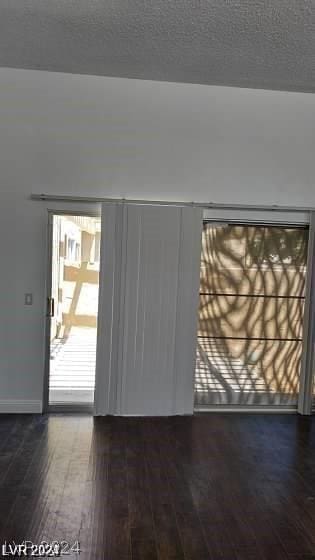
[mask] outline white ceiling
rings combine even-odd
[[[178,82],[230,85],[260,88],[305,91],[315,91],[315,0],[0,0],[0,67],[28,68],[84,74],[114,76]]]

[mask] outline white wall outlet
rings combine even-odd
[[[24,304],[30,306],[33,304],[33,294],[31,293],[25,293],[24,296]]]

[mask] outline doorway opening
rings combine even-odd
[[[49,285],[47,301],[47,350],[46,365],[48,382],[45,397],[47,407],[75,407],[92,408],[94,401],[98,304],[100,254],[101,217],[85,215],[52,213],[50,217],[50,240]]]
[[[220,405],[231,407],[237,406],[250,407],[297,407],[301,364],[308,237],[308,227],[301,226],[236,223],[219,223],[205,221],[203,225],[200,279],[200,294],[198,336],[195,381],[195,407],[200,409]]]

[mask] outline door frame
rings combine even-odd
[[[53,232],[53,219],[55,215],[65,216],[69,215],[76,216],[101,217],[101,210],[97,207],[93,211],[90,204],[88,210],[83,210],[80,203],[80,207],[77,211],[71,204],[71,208],[67,209],[63,207],[62,209],[47,209],[48,217],[47,226],[47,230],[45,280],[45,325],[44,348],[44,367],[43,390],[43,413],[52,412],[76,412],[93,414],[94,408],[94,403],[85,405],[83,404],[60,404],[49,405],[49,399],[50,362],[50,348],[51,318],[47,312],[47,302],[49,297],[51,297],[52,283],[52,254]]]
[[[304,311],[302,351],[299,392],[296,406],[267,406],[222,405],[194,406],[194,412],[210,411],[227,412],[260,412],[264,413],[291,412],[306,415],[312,414],[312,393],[314,381],[315,337],[315,327],[314,323],[315,311],[315,212],[295,212],[290,210],[286,211],[251,209],[222,209],[215,208],[204,210],[202,222],[250,224],[290,226],[307,226],[309,231],[308,242],[308,252],[306,270],[305,305]]]
[[[291,210],[263,209],[257,208],[249,209],[245,206],[231,209],[217,208],[204,208],[203,220],[218,222],[233,222],[290,225],[309,225],[309,247],[307,265],[307,271],[303,333],[303,343],[300,388],[297,408],[287,409],[283,407],[255,407],[226,407],[222,406],[207,407],[207,411],[214,410],[218,411],[231,410],[242,412],[297,412],[301,414],[308,415],[312,413],[312,398],[315,345],[315,288],[315,211],[310,208],[309,212]],[[50,208],[46,208],[48,215],[46,246],[45,289],[45,301],[44,305],[45,319],[45,336],[44,343],[45,349],[43,391],[43,412],[51,411],[70,412],[84,412],[93,413],[94,407],[75,407],[75,405],[49,406],[50,326],[50,319],[47,315],[46,299],[51,292],[52,282],[52,237],[53,215],[82,215],[96,217],[101,217],[100,201],[96,200],[82,201],[50,202]],[[194,407],[195,412],[202,409]],[[97,369],[96,371],[96,384],[97,382]]]

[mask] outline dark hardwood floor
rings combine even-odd
[[[206,414],[190,417],[156,418],[93,418],[81,415],[0,416],[0,543],[7,541],[79,541],[82,551],[79,558],[103,560],[264,560],[310,560],[315,557],[315,419],[289,415]]]

